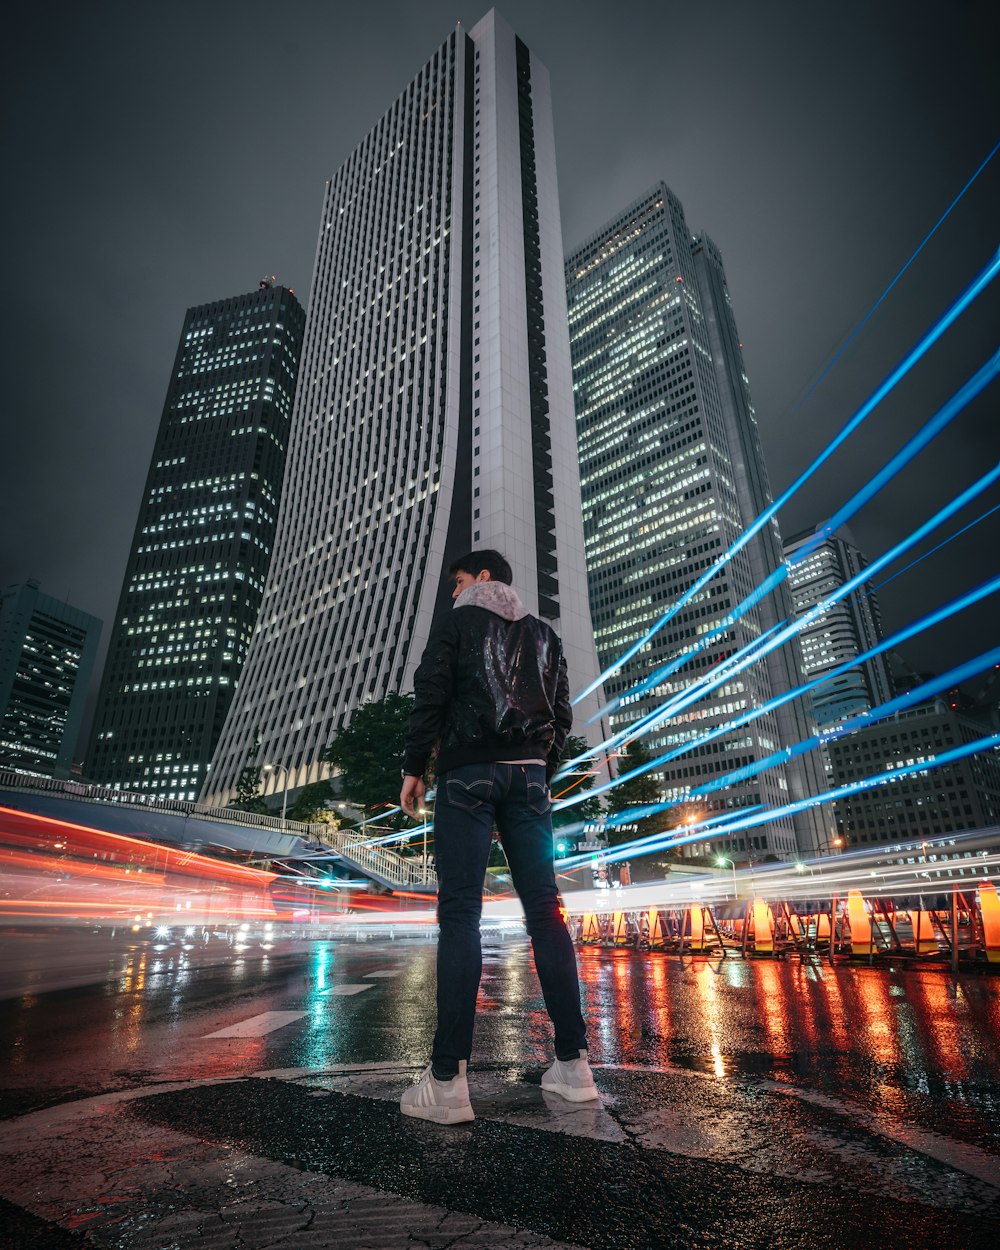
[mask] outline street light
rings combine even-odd
[[[282,822],[286,820],[286,815],[288,791],[288,772],[287,767],[281,764],[275,765],[268,763],[263,765],[263,771],[266,773],[278,771],[284,774],[284,782],[281,813]]]
[[[735,862],[730,858],[719,855],[716,860],[717,866],[722,867],[727,863],[732,867],[733,877],[734,899],[738,897],[736,869]]]
[[[422,883],[427,885],[428,877],[428,835],[427,820],[428,810],[424,805],[417,809],[423,823],[423,841],[422,864]]]

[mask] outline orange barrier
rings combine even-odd
[[[749,910],[744,924],[749,924],[749,933],[752,937],[754,953],[774,953],[774,943],[773,919],[770,907],[764,900],[758,898],[753,900],[752,906]]]
[[[938,944],[930,912],[923,910],[910,910],[909,915],[913,930],[914,950],[918,955],[936,954],[938,950]]]
[[[655,907],[650,909],[645,913],[647,942],[650,947],[665,947],[667,943],[666,915]]]
[[[597,913],[589,912],[583,914],[581,930],[581,941],[585,943],[590,942],[600,942],[602,938],[602,928]]]
[[[850,890],[848,896],[848,919],[850,930],[850,940],[853,953],[857,954],[864,949],[871,950],[872,946],[872,927],[863,896],[859,890]]]
[[[712,908],[703,904],[683,904],[673,908],[650,907],[642,910],[586,911],[576,917],[574,927],[577,942],[607,947],[631,947],[707,954],[741,945],[744,954],[776,956],[795,948],[804,958],[819,945],[828,950],[831,963],[837,954],[849,952],[855,956],[933,958],[950,955],[954,970],[962,959],[985,959],[992,964],[1000,964],[1000,897],[994,884],[983,882],[975,893],[952,890],[950,905],[936,912],[924,909],[896,912],[891,900],[875,896],[867,900],[861,890],[853,890],[825,910],[799,916],[784,903],[754,898],[741,917],[717,918]],[[905,928],[897,934],[897,921],[912,924],[912,942]],[[832,909],[836,909],[836,935],[831,933]]]
[[[704,915],[702,907],[698,905],[686,909],[682,923],[681,937],[682,945],[687,941],[688,948],[694,951],[703,951],[705,947],[705,934]]]
[[[978,899],[982,925],[984,949],[987,961],[991,963],[1000,963],[1000,900],[995,887],[990,883],[982,883],[978,888]]]

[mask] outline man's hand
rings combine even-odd
[[[425,784],[422,777],[411,776],[407,775],[404,778],[399,800],[400,806],[405,813],[415,819],[423,819],[418,814],[417,808],[423,808],[425,793]]]

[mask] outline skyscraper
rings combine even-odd
[[[361,703],[409,688],[435,614],[449,610],[448,563],[474,546],[495,546],[509,556],[525,606],[552,622],[561,633],[575,687],[591,681],[597,672],[587,601],[549,84],[545,68],[493,11],[470,30],[455,29],[337,171],[325,192],[288,475],[296,487],[283,502],[276,553],[252,650],[218,750],[204,797],[222,803],[230,797],[256,732],[276,785],[301,786],[323,775],[322,753]]]
[[[0,766],[64,779],[70,775],[102,623],[99,619],[40,592],[38,582],[32,581],[7,587],[0,595]]]
[[[721,258],[711,239],[690,235],[679,200],[661,182],[568,256],[566,270],[591,609],[601,664],[609,667],[719,557],[769,502],[770,496],[750,393]],[[625,695],[635,683],[684,653],[691,658],[653,690],[629,698],[611,718],[620,730],[703,676],[707,669],[791,615],[790,598],[783,586],[750,609],[705,647],[703,638],[783,560],[777,526],[773,521],[621,670],[604,684],[609,695]],[[697,784],[751,764],[812,733],[812,723],[800,703],[793,703],[671,761],[658,775],[665,796],[679,801],[679,818],[760,804],[778,806],[825,790],[822,762],[811,757],[789,762],[730,786],[712,800],[686,799]],[[648,735],[643,744],[656,756],[723,724],[801,680],[798,650],[791,645],[735,676],[688,711]],[[830,816],[814,808],[761,829],[712,840],[712,848],[756,857],[822,848],[833,834]]]
[[[805,628],[800,635],[804,675],[811,680],[846,664],[877,644],[883,637],[877,600],[869,587],[862,585]],[[828,536],[802,562],[790,564],[789,579],[796,617],[801,617],[865,568],[869,563],[846,528]],[[868,710],[892,698],[892,683],[885,655],[864,661],[816,689],[810,698],[817,723],[826,725]],[[811,529],[790,538],[783,549],[789,558],[813,538],[816,531]]]
[[[153,793],[164,799],[195,800],[203,783],[248,649],[271,559],[305,319],[302,307],[292,291],[266,280],[253,292],[187,310],[128,560],[100,693],[88,762],[88,777],[104,785]]]

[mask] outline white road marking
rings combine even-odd
[[[367,984],[344,984],[333,986],[323,992],[324,994],[342,996],[354,995],[367,990],[374,988],[374,985]]]
[[[401,969],[397,969],[393,970],[380,970],[364,974],[366,978],[393,978],[399,976],[401,973]]]
[[[247,1019],[229,1027],[203,1036],[203,1039],[235,1037],[259,1037],[283,1027],[307,1015],[305,1011],[270,1011]]]

